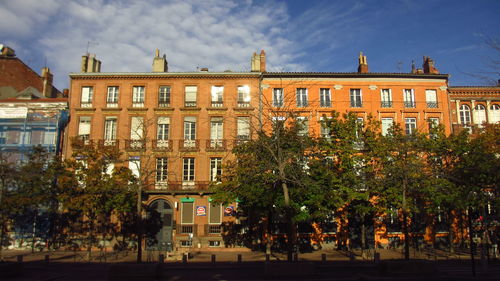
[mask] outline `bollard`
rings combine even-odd
[[[182,261],[183,263],[187,263],[187,260],[188,256],[187,255],[189,254],[185,253],[183,255]]]
[[[374,253],[374,261],[376,262],[380,262],[380,253]]]
[[[216,262],[216,256],[217,255],[213,254],[211,256],[211,261],[214,266]]]
[[[293,261],[297,262],[298,260],[298,253],[294,253],[293,256]]]
[[[326,254],[323,253],[321,256],[322,262],[325,263],[326,261]]]
[[[270,255],[268,254],[266,254],[266,262],[269,262],[270,260]]]
[[[241,263],[242,261],[242,256],[243,255],[239,254],[237,256],[238,263]]]
[[[17,255],[17,262],[23,262],[23,255]]]
[[[49,259],[50,259],[48,254],[46,254],[45,257],[45,262],[48,263],[49,263]]]
[[[159,257],[159,263],[164,263],[165,258],[164,254],[160,254]]]

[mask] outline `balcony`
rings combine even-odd
[[[106,107],[109,108],[118,108],[118,103],[114,102],[107,102]]]
[[[118,148],[119,146],[119,141],[115,139],[110,139],[108,140],[100,140],[98,141],[98,145],[100,148],[107,147],[114,147]]]
[[[163,108],[170,107],[170,103],[168,102],[159,102],[158,105],[159,108]]]
[[[224,105],[222,101],[211,101],[211,107],[218,108],[222,108]]]
[[[427,102],[427,108],[438,108],[438,103],[436,102]]]
[[[81,105],[81,108],[92,108],[93,106],[92,102],[91,101],[87,102],[83,102],[82,100],[80,107]]]
[[[185,152],[194,152],[199,151],[199,140],[179,140],[179,150]]]
[[[184,106],[187,107],[196,107],[197,105],[196,101],[186,101]]]
[[[250,106],[250,102],[244,101],[238,101],[237,103],[237,107],[240,108],[249,108]]]
[[[392,105],[392,101],[381,101],[381,107],[384,108],[390,108],[394,105]]]
[[[131,151],[141,151],[145,149],[146,145],[146,141],[144,140],[125,140],[125,146],[126,150]]]
[[[227,147],[226,142],[226,140],[218,139],[214,139],[210,140],[206,140],[206,151],[225,151]]]
[[[92,140],[89,140],[88,137],[77,136],[71,138],[71,145],[73,149],[85,149],[89,147],[93,146],[93,144]]]
[[[144,106],[144,102],[133,102],[132,107],[135,108],[143,108]]]
[[[155,184],[155,189],[165,190],[168,189],[169,186],[167,181],[157,181]]]
[[[197,232],[198,226],[197,224],[179,224],[176,226],[176,230],[177,228],[179,234],[190,234],[197,235],[198,231]]]
[[[222,231],[222,225],[218,224],[210,225],[206,224],[208,225],[205,225],[205,233],[211,235],[220,235]]]
[[[352,100],[350,106],[354,108],[361,108],[362,106],[362,102],[354,102]]]
[[[172,151],[173,146],[172,142],[174,141],[170,140],[153,140],[152,142],[153,148],[154,150],[159,151]]]
[[[416,107],[416,103],[413,101],[405,101],[404,103],[404,107],[407,108],[414,108]]]
[[[240,137],[240,136],[235,140],[234,141],[233,145],[236,146],[243,144],[249,141],[251,139],[248,137]]]

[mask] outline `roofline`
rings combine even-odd
[[[443,79],[448,80],[449,76],[448,74],[424,74],[402,73],[377,73],[371,72],[367,73],[349,72],[267,72],[262,74],[264,78],[294,78],[298,77],[321,78],[406,78],[429,79]]]
[[[52,98],[32,99],[24,99],[12,98],[9,98],[5,99],[0,99],[0,103],[10,102],[10,103],[14,102],[23,103],[49,103],[68,102],[68,98]]]
[[[108,77],[131,78],[154,78],[163,77],[167,78],[188,77],[197,77],[201,78],[208,77],[260,77],[262,73],[260,72],[103,72],[87,72],[85,73],[69,73],[69,78],[98,78],[103,77],[110,78]]]

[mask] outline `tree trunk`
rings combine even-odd
[[[363,216],[361,227],[361,239],[362,257],[365,258],[366,241],[366,230],[364,217]]]
[[[469,233],[470,251],[471,263],[472,269],[472,273],[475,278],[476,275],[475,265],[474,252],[473,235],[472,216],[472,209],[470,206],[468,209],[468,219]]]
[[[449,245],[450,249],[449,249],[451,253],[453,253],[455,252],[454,243],[454,237],[455,239],[453,223],[454,219],[453,213],[451,210],[449,213],[449,236],[448,234],[449,240]]]
[[[407,206],[406,201],[406,189],[407,181],[406,177],[404,178],[403,179],[403,191],[402,208],[403,224],[404,244],[404,254],[405,260],[409,260],[410,255],[409,246],[409,237],[407,221],[407,214],[406,210]]]
[[[142,238],[143,234],[142,223],[142,185],[139,185],[137,201],[137,252],[137,263],[141,263],[142,261]]]
[[[287,185],[285,181],[283,179],[281,183],[284,197],[285,208],[285,212],[288,226],[288,251],[287,258],[288,262],[293,260],[293,256],[294,250],[296,243],[296,229],[295,225],[293,221],[293,216],[290,204],[289,190]],[[284,172],[280,171],[280,175],[282,174],[284,179]]]

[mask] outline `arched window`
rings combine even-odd
[[[460,108],[459,112],[460,118],[460,123],[463,124],[470,124],[471,122],[471,118],[470,109],[468,105],[461,105]]]
[[[495,124],[500,122],[500,105],[496,104],[494,104],[490,106],[491,114],[491,118],[490,123]]]
[[[478,126],[482,126],[483,123],[487,122],[485,106],[481,104],[479,104],[475,106],[474,117],[474,123],[480,125]]]

